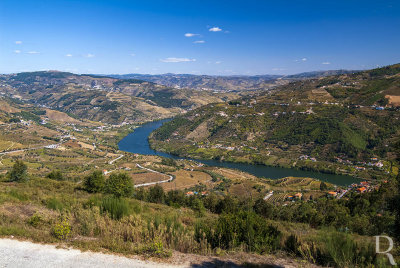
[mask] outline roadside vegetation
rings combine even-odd
[[[213,193],[204,196],[198,195],[187,196],[184,191],[176,190],[165,192],[161,186],[133,189],[132,180],[127,181],[125,173],[115,173],[107,179],[96,170],[79,183],[29,175],[27,180],[10,181],[11,176],[3,176],[0,189],[0,235],[5,236],[11,235],[22,238],[29,238],[38,242],[56,242],[60,241],[78,248],[96,250],[104,250],[126,254],[139,254],[150,257],[168,257],[175,251],[186,253],[220,255],[242,252],[262,254],[283,254],[306,260],[311,263],[340,267],[385,267],[385,259],[374,253],[373,241],[370,236],[384,233],[396,237],[398,192],[392,190],[400,184],[394,180],[385,185],[376,193],[352,196],[345,201],[324,198],[310,202],[297,202],[293,205],[278,208],[262,199],[237,198],[230,195],[220,196]],[[23,162],[18,161],[9,174],[25,171]],[[379,216],[375,211],[381,211]]]

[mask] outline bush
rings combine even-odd
[[[61,171],[53,171],[47,175],[47,178],[54,180],[60,181],[64,180],[63,173],[62,175]]]
[[[85,190],[91,193],[96,193],[101,192],[104,190],[105,180],[103,173],[100,171],[94,171],[92,174],[84,178],[84,182],[83,182]]]
[[[150,202],[157,203],[164,203],[165,197],[164,191],[162,187],[160,185],[156,185],[152,187],[151,187],[149,191],[148,201]]]
[[[128,203],[125,199],[113,197],[108,197],[104,199],[103,200],[100,209],[101,213],[108,213],[108,214],[112,219],[119,220],[125,216],[126,216],[130,214],[129,204]]]
[[[24,162],[20,160],[16,160],[16,161],[12,168],[8,173],[8,176],[10,181],[23,182],[27,180],[28,178],[27,171],[27,167],[25,163],[24,165]]]
[[[61,240],[64,240],[68,238],[71,232],[71,227],[67,219],[65,217],[61,222],[57,223],[53,228],[52,232],[55,237]]]
[[[121,173],[115,174],[113,173],[105,183],[105,192],[113,195],[116,197],[128,197],[132,196],[134,190],[134,186],[131,177],[125,173]]]
[[[233,249],[242,245],[245,245],[249,251],[261,253],[274,251],[279,247],[281,233],[275,227],[268,225],[265,219],[253,212],[245,211],[240,211],[236,213],[222,214],[214,224],[201,222],[195,226],[195,238],[200,243],[205,237],[210,244],[212,248]]]
[[[301,246],[301,244],[298,239],[297,236],[292,234],[292,235],[289,236],[285,242],[285,250],[288,251],[288,252],[296,255],[299,254],[299,250]]]
[[[42,216],[40,214],[36,213],[31,217],[29,218],[27,222],[32,226],[35,227],[39,226],[39,225],[42,220]]]

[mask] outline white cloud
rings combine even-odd
[[[22,44],[22,41],[15,41],[15,44]]]
[[[330,65],[332,63],[328,62],[322,62],[323,65]]]
[[[220,61],[216,61],[215,64],[219,64],[223,62]]]
[[[92,58],[96,56],[93,54],[87,53],[89,54],[83,55],[88,58]]]
[[[196,59],[182,58],[168,57],[170,58],[160,59],[161,62],[170,63],[188,62],[192,62],[196,61]]]
[[[31,51],[27,52],[27,54],[40,54],[40,52],[36,51]]]
[[[136,54],[135,53],[131,53],[130,56],[136,56]]]
[[[198,36],[201,34],[189,33],[185,33],[184,36],[187,37],[191,37]]]
[[[14,50],[14,53],[19,54],[21,53],[21,50]]]
[[[213,27],[208,30],[211,32],[218,32],[222,31],[222,29],[218,27]]]
[[[72,54],[67,54],[64,56],[68,57],[72,57]]]
[[[198,40],[193,42],[195,44],[202,44],[206,42],[203,40]]]
[[[300,60],[304,61],[307,61],[307,58],[303,58]]]

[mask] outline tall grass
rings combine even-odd
[[[129,203],[124,199],[123,198],[111,197],[107,197],[102,200],[102,202],[100,208],[100,210],[102,214],[107,213],[112,219],[119,220],[125,216],[129,215],[130,213]]]

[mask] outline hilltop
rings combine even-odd
[[[211,158],[224,160],[309,169],[332,173],[349,173],[365,178],[373,178],[393,171],[391,161],[399,155],[394,149],[400,137],[399,105],[400,91],[400,64],[352,74],[345,74],[293,82],[270,91],[219,104],[210,104],[177,117],[153,133],[151,141],[154,148],[179,155],[202,158]]]

